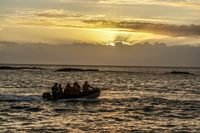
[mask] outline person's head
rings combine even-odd
[[[86,84],[89,82],[85,81],[85,85]]]
[[[55,85],[58,85],[58,83],[55,83]]]
[[[70,83],[68,83],[67,86],[68,88],[70,85]]]
[[[60,87],[62,84],[59,84]]]

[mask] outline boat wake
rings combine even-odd
[[[0,101],[14,101],[12,102],[17,101],[44,101],[42,97],[38,95],[0,95]]]

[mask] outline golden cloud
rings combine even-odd
[[[165,0],[139,0],[141,1],[135,0],[102,0],[98,3],[105,4],[143,4],[154,5],[158,5],[173,6],[185,6],[200,7],[200,3],[199,1],[189,0],[190,1],[186,0],[181,1],[183,2],[178,2],[170,1],[166,2]]]
[[[165,24],[159,23],[141,22],[123,21],[105,20],[87,19],[89,20],[84,19],[86,20],[67,20],[63,21],[51,20],[29,20],[19,21],[18,24],[23,25],[33,25],[47,27],[57,27],[74,28],[78,28],[97,29],[106,29],[112,31],[116,31],[123,32],[121,31],[130,32],[139,32],[148,33],[173,37],[190,37],[195,38],[200,37],[200,25],[190,24],[192,25],[181,25]]]
[[[66,18],[70,17],[77,18],[83,17],[85,15],[77,14],[64,14],[52,13],[54,14],[50,13],[36,13],[33,15],[39,16],[37,17],[42,17],[55,18]]]
[[[119,21],[101,20],[83,20],[82,22],[89,24],[92,24],[96,26],[96,28],[104,28],[123,29],[130,30],[133,32],[144,32],[156,34],[161,35],[176,37],[200,37],[200,25],[198,25],[192,24],[188,26],[186,25],[178,25],[162,24],[143,22],[137,22]]]
[[[53,26],[56,25],[51,22],[52,21],[44,20],[22,20],[24,21],[19,21],[18,24],[23,25],[31,25],[44,26],[51,27],[49,26]]]

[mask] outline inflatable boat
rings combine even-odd
[[[49,92],[47,92],[43,93],[42,97],[44,98],[42,99],[49,101],[53,100],[66,99],[76,99],[80,98],[89,99],[97,98],[100,94],[100,90],[99,88],[95,88],[89,92],[86,93],[82,92],[78,94],[72,95],[68,95],[62,94],[62,95],[57,97],[53,97],[53,95]]]

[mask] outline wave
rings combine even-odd
[[[0,101],[6,101],[13,102],[17,101],[15,102],[20,101],[46,101],[41,97],[43,96],[35,95],[27,95],[29,96],[25,95],[0,95]],[[90,99],[82,98],[78,98],[74,99],[73,98],[69,99],[60,99],[55,101],[60,102],[68,102],[66,101],[73,102],[98,102],[101,100],[99,99]]]

